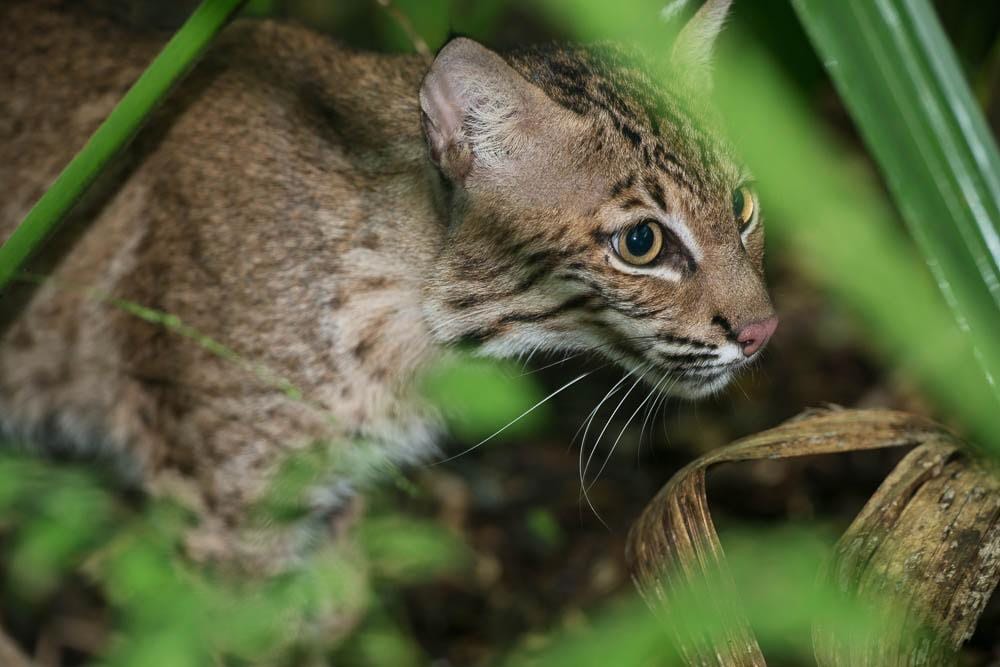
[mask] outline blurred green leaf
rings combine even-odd
[[[511,423],[497,438],[518,437],[536,430],[548,419],[549,409],[546,403],[529,412],[544,396],[534,378],[524,372],[518,365],[462,355],[448,360],[433,368],[423,380],[424,393],[445,415],[452,433],[465,440],[475,440],[487,437]]]
[[[450,0],[391,0],[389,6],[380,12],[379,28],[383,47],[393,51],[411,52],[415,50],[412,36],[403,28],[402,21],[408,22],[413,31],[423,39],[433,52],[442,46],[450,30],[448,5]]]
[[[391,665],[395,667],[412,667],[429,664],[421,649],[394,624],[387,614],[379,612],[371,615],[364,624],[335,656],[330,664],[341,665]]]
[[[525,517],[526,526],[532,536],[548,549],[554,548],[563,542],[564,536],[557,520],[551,512],[543,508],[533,508]]]
[[[859,314],[870,335],[870,340],[888,359],[919,378],[930,395],[966,425],[981,442],[999,442],[1000,425],[995,418],[997,406],[993,392],[980,369],[967,338],[963,336],[908,238],[898,230],[894,215],[866,165],[826,131],[777,66],[758,47],[735,34],[717,67],[717,96],[740,148],[755,173],[767,219],[768,239],[807,276],[815,280]]]
[[[967,340],[962,343],[970,346],[989,383],[953,387],[967,399],[971,390],[991,392],[994,403],[988,421],[975,424],[984,441],[1000,454],[1000,428],[995,417],[1000,404],[1000,276],[1000,155],[931,5],[927,0],[894,0],[831,2],[824,0],[794,0],[794,5],[865,140],[880,165],[895,200]],[[924,326],[911,329],[908,336],[926,344]]]
[[[381,577],[398,583],[415,582],[458,569],[467,561],[467,549],[460,540],[439,525],[400,517],[367,518],[360,528],[361,541],[374,573]]]
[[[34,598],[48,594],[99,538],[105,537],[111,510],[109,499],[95,487],[83,484],[80,480],[63,475],[59,485],[39,490],[33,520],[26,523],[18,534],[10,565],[10,573],[21,594]]]
[[[514,4],[506,0],[450,0],[449,14],[452,31],[481,40],[488,40],[497,29],[504,12]]]

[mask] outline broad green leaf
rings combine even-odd
[[[847,0],[839,3],[825,0],[794,0],[794,5],[867,144],[879,164],[896,203],[961,328],[989,385],[954,386],[965,401],[971,391],[989,391],[994,399],[992,421],[1000,404],[1000,294],[1000,160],[994,140],[970,91],[955,56],[928,0]],[[977,429],[994,451],[1000,453],[1000,428],[979,423]],[[924,327],[917,326],[908,333],[915,340],[925,339]]]
[[[485,438],[502,429],[498,437],[512,437],[532,432],[544,422],[548,406],[543,404],[532,410],[543,398],[537,383],[518,366],[512,363],[502,363],[462,355],[444,362],[430,371],[424,380],[425,393],[443,412],[453,433],[466,440]]]

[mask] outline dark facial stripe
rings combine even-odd
[[[614,199],[632,187],[635,181],[635,174],[630,174],[614,184],[609,194],[610,198]]]
[[[714,350],[718,348],[717,345],[677,335],[665,333],[657,333],[657,339],[670,343],[687,345],[696,349]]]
[[[720,315],[716,315],[711,320],[712,324],[717,325],[722,328],[725,333],[727,339],[736,343],[737,334],[728,319]]]
[[[683,354],[662,352],[658,352],[656,357],[668,362],[675,362],[679,364],[689,364],[702,361],[708,361],[716,359],[717,355],[713,353],[691,353]]]
[[[582,325],[594,329],[599,336],[609,341],[607,347],[622,356],[637,361],[643,361],[645,358],[642,350],[636,346],[631,338],[622,334],[598,317],[593,317],[584,321]]]
[[[647,191],[650,197],[663,212],[667,214],[667,204],[665,198],[664,191],[661,184],[655,178],[647,177],[644,183]]]
[[[608,294],[604,286],[585,275],[568,272],[558,274],[563,279],[584,285],[592,291],[594,297],[599,299],[602,307],[613,310],[632,319],[643,319],[658,315],[671,308],[670,303],[662,306],[646,306],[633,299],[622,296],[615,296]]]
[[[613,123],[615,127],[623,137],[629,141],[635,148],[639,148],[641,146],[642,140],[641,136],[631,125],[616,117],[613,117]]]
[[[571,298],[565,301],[561,304],[549,310],[536,313],[516,313],[505,315],[498,321],[498,325],[504,325],[513,323],[538,322],[550,319],[566,312],[578,309],[586,308],[592,304],[593,296],[589,294],[582,294]]]
[[[481,345],[509,330],[511,324],[520,323],[532,323],[544,321],[573,310],[582,309],[593,309],[593,295],[581,294],[570,298],[557,306],[545,311],[530,313],[511,313],[502,317],[493,324],[464,333],[457,337],[456,343],[464,344]]]

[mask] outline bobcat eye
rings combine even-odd
[[[757,207],[755,195],[749,187],[744,185],[735,190],[732,197],[733,213],[741,232],[753,221]]]
[[[658,223],[651,221],[643,221],[618,235],[615,246],[617,252],[623,260],[634,265],[647,265],[658,257],[663,246],[663,231]]]

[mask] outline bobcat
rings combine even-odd
[[[550,46],[499,54],[465,37],[451,40],[429,65],[419,56],[357,53],[301,27],[241,19],[230,26],[139,136],[99,192],[77,207],[69,247],[4,332],[0,346],[0,422],[9,441],[34,443],[45,451],[106,461],[141,490],[180,496],[200,517],[187,545],[195,558],[236,562],[257,572],[278,569],[301,548],[301,538],[259,530],[252,513],[284,457],[319,442],[342,448],[358,438],[377,445],[380,457],[397,462],[419,461],[433,450],[440,422],[413,390],[413,378],[443,350],[462,343],[495,358],[542,351],[594,351],[673,393],[694,398],[717,390],[758,355],[777,325],[762,275],[763,231],[758,199],[726,144],[693,117],[699,90],[708,86],[708,55],[728,9],[729,0],[709,0],[684,27],[673,50],[677,86],[663,91],[623,53],[610,47]],[[0,39],[5,45],[0,92],[0,239],[6,237],[163,44],[159,35],[138,33],[55,0],[5,2],[0,11]],[[321,523],[345,505],[358,480],[320,469],[309,521]]]

